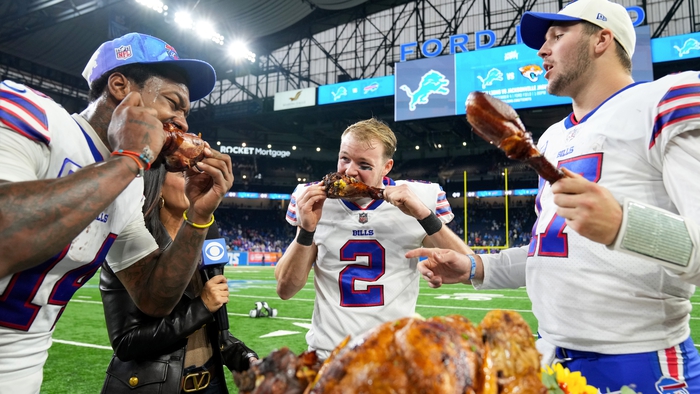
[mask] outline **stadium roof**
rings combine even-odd
[[[101,43],[117,36],[133,31],[154,35],[164,40],[176,48],[182,57],[203,59],[211,63],[218,70],[225,70],[227,66],[223,65],[225,46],[201,40],[192,30],[182,30],[174,21],[174,14],[179,10],[189,11],[193,14],[212,21],[216,29],[229,43],[236,39],[246,40],[255,53],[264,54],[304,37],[357,18],[359,12],[365,15],[377,12],[410,1],[406,0],[382,0],[369,2],[365,0],[164,0],[168,7],[167,12],[159,13],[143,6],[135,0],[3,0],[0,5],[0,64],[45,67],[49,69],[46,73],[66,73],[65,78],[79,77],[90,56]]]
[[[112,38],[133,31],[154,35],[164,40],[176,48],[181,57],[203,59],[214,65],[219,79],[225,78],[229,65],[223,46],[202,40],[191,31],[180,29],[174,21],[175,12],[184,9],[213,21],[219,33],[229,42],[236,39],[245,39],[251,49],[259,55],[263,55],[317,33],[413,1],[405,0],[163,0],[169,6],[167,16],[142,6],[137,0],[3,0],[0,6],[0,79],[19,78],[9,70],[23,70],[19,81],[44,91],[55,98],[63,93],[59,102],[70,112],[82,111],[88,87],[81,74],[91,55],[100,44]],[[276,112],[266,112],[235,118],[236,131],[230,131],[231,119],[197,118],[196,110],[189,121],[195,130],[210,130],[220,136],[227,133],[229,140],[249,139],[253,143],[291,144],[322,146],[325,152],[337,149],[340,132],[349,124],[372,115],[393,123],[393,98],[389,97],[377,101]],[[411,148],[419,141],[442,140],[439,135],[448,134],[469,136],[469,129],[464,118],[450,117],[395,125],[400,138],[400,148]],[[48,80],[57,83],[48,91],[43,88]]]

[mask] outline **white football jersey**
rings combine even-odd
[[[91,224],[60,252],[40,265],[0,279],[0,391],[4,393],[2,383],[40,372],[46,357],[46,350],[51,346],[51,334],[66,305],[76,291],[91,278],[105,259],[118,234],[130,223],[143,223],[141,211],[143,191],[143,178],[136,178]],[[2,180],[16,182],[65,177],[88,165],[102,161],[110,155],[109,151],[86,121],[77,115],[71,116],[49,98],[25,86],[8,81],[0,83],[0,137],[3,145],[0,149],[0,163],[3,169]],[[21,387],[14,386],[13,392],[24,392]]]
[[[314,241],[318,248],[317,260],[314,265],[314,282],[316,293],[311,329],[307,335],[308,348],[317,350],[320,357],[327,358],[330,352],[348,335],[357,336],[382,323],[415,314],[420,275],[417,269],[418,258],[406,259],[404,253],[420,246],[426,234],[416,219],[403,213],[396,207],[383,200],[373,200],[363,207],[347,200],[327,199],[323,206],[322,215],[314,236]],[[445,224],[454,217],[444,192],[438,184],[416,181],[393,181],[385,177],[385,184],[392,185],[407,184],[426,206],[433,211]],[[292,196],[287,213],[287,220],[293,225],[297,226],[296,201],[308,184],[298,186]]]
[[[550,184],[540,179],[539,192],[535,202],[538,215],[528,253],[526,273],[527,288],[542,337],[553,344],[567,348],[613,354],[645,352],[671,347],[685,340],[689,335],[690,296],[694,293],[695,287],[682,281],[659,265],[624,253],[612,251],[605,246],[588,240],[566,226],[565,220],[557,215]],[[605,187],[621,202],[625,195],[677,214],[679,202],[673,202],[662,180],[665,148],[670,140],[684,131],[700,130],[700,80],[696,71],[664,77],[654,82],[634,84],[618,92],[577,123],[572,115],[549,128],[538,142],[538,147],[548,160]],[[696,184],[699,162],[695,166],[671,175]],[[689,194],[683,203],[696,205],[687,212],[699,212],[700,199]],[[689,217],[699,224],[700,217]]]

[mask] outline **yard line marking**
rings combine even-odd
[[[283,300],[278,297],[268,296],[249,295],[235,294],[230,294],[230,299],[231,297],[250,298],[259,299],[274,300],[282,302]],[[313,299],[292,298],[293,300],[298,301],[305,301],[314,302],[314,299]]]
[[[312,326],[311,324],[301,323],[294,323],[292,324],[306,329],[309,330],[313,327]]]
[[[285,336],[297,334],[300,334],[300,332],[296,331],[279,330],[260,336],[259,338],[277,337],[281,336]]]
[[[309,321],[310,323],[311,319],[309,318],[301,318],[285,317],[277,316],[271,319],[280,320],[284,320],[303,321]],[[249,314],[245,314],[235,313],[229,312],[228,315],[232,316],[249,317]],[[296,325],[299,323],[292,323]]]
[[[72,299],[71,298],[70,302],[85,303],[95,304],[99,304],[102,305],[102,303],[103,302],[99,301],[84,300],[74,299],[76,298]]]
[[[422,308],[443,309],[454,309],[467,310],[471,310],[490,311],[495,309],[493,308],[483,308],[473,307],[451,306],[447,306],[425,305],[416,305],[417,308],[422,307]],[[532,310],[525,310],[511,309],[507,310],[515,311],[521,313],[532,313]]]
[[[64,344],[69,345],[84,347],[108,350],[113,351],[112,347],[108,346],[97,345],[70,341],[61,340],[57,339],[52,339],[52,342]]]

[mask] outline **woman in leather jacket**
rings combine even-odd
[[[242,371],[248,369],[251,361],[257,359],[257,354],[227,331],[220,333],[213,314],[228,300],[228,289],[225,277],[218,275],[208,280],[196,272],[178,304],[167,317],[155,318],[142,313],[133,302],[124,287],[107,264],[103,264],[100,277],[100,287],[109,337],[115,353],[108,367],[102,393],[179,393],[183,392],[206,393],[228,393],[223,372],[223,364],[231,371]],[[145,173],[145,191],[144,216],[147,226],[162,249],[166,248],[171,242],[184,220],[182,214],[189,204],[184,194],[184,178],[181,173],[169,173],[162,167]],[[220,238],[215,223],[209,230],[207,238]]]

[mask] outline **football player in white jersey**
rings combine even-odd
[[[578,0],[555,14],[526,12],[521,21],[522,40],[543,58],[549,93],[573,98],[573,113],[544,132],[537,145],[547,159],[561,168],[568,176],[552,185],[540,179],[536,208],[538,215],[529,247],[504,251],[498,255],[478,255],[473,269],[469,258],[449,251],[420,249],[408,253],[409,257],[429,256],[419,269],[433,287],[446,283],[469,283],[469,275],[478,289],[526,286],[539,324],[539,347],[548,363],[554,356],[570,369],[583,372],[589,383],[603,390],[618,390],[622,385],[636,384],[636,391],[647,393],[700,393],[700,357],[690,337],[690,300],[698,277],[681,269],[697,262],[698,237],[692,233],[700,221],[700,185],[694,178],[700,170],[700,73],[686,72],[645,83],[635,83],[631,76],[631,59],[637,39],[629,15],[623,6],[604,0]]]
[[[313,266],[316,295],[311,329],[306,336],[309,347],[323,359],[348,335],[357,336],[381,323],[414,314],[418,295],[420,274],[417,270],[418,258],[404,258],[406,252],[421,245],[454,249],[466,254],[467,246],[445,224],[454,217],[444,192],[438,184],[419,181],[394,181],[386,177],[394,163],[392,157],[396,149],[396,136],[386,124],[376,119],[370,119],[350,125],[342,135],[336,172],[353,177],[370,186],[383,188],[384,200],[368,198],[351,200],[327,199],[323,184],[313,183],[299,185],[293,193],[287,213],[288,222],[297,227],[297,236],[276,265],[277,292],[282,299],[289,299],[302,290]]]
[[[167,315],[177,303],[194,272],[213,213],[233,182],[231,159],[207,148],[198,172],[192,170],[187,176],[186,192],[190,202],[186,223],[170,247],[161,252],[145,227],[141,209],[143,197],[143,180],[140,176],[159,154],[164,142],[163,123],[172,122],[186,132],[190,102],[208,95],[216,81],[213,68],[203,61],[179,59],[173,47],[154,37],[132,33],[103,44],[95,53],[83,73],[91,88],[89,106],[82,113],[71,115],[48,97],[26,86],[8,80],[0,84],[0,243],[0,393],[39,393],[42,380],[42,371],[56,322],[75,291],[90,279],[104,260],[108,262],[141,310],[155,316]]]

